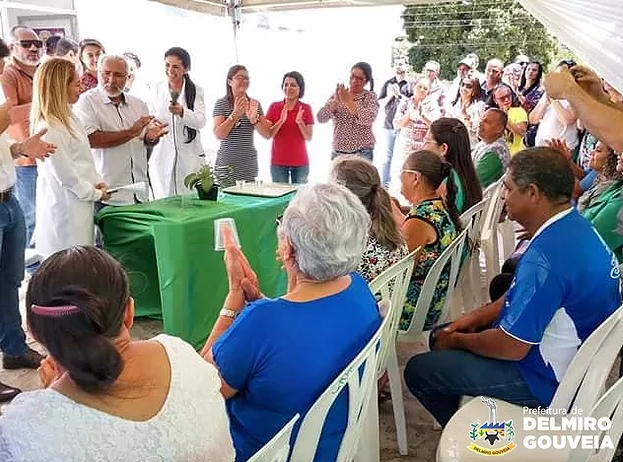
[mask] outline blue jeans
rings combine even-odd
[[[506,401],[510,403],[536,408],[542,405],[532,395],[520,373],[515,362],[487,358],[462,350],[441,350],[414,355],[408,362],[404,372],[405,381],[410,391],[441,425],[445,426],[457,410],[462,396],[485,396]]]
[[[22,209],[26,225],[26,246],[30,248],[35,225],[36,197],[37,166],[16,166],[17,179],[14,190],[17,199]]]
[[[23,213],[16,199],[12,197],[8,202],[0,203],[0,349],[4,354],[12,356],[22,356],[26,353],[25,335],[21,327],[21,318],[19,310],[19,299],[18,290],[24,275],[24,266],[26,229]]]
[[[390,180],[391,166],[394,152],[395,144],[400,132],[400,129],[384,129],[385,135],[385,156],[383,161],[382,170],[382,175],[381,177],[382,183],[386,188],[389,187]]]
[[[373,147],[369,148],[363,148],[353,152],[333,151],[332,153],[331,160],[332,160],[339,156],[344,155],[354,155],[368,159],[371,163],[373,161],[373,157],[374,149]]]
[[[307,180],[309,172],[309,165],[299,166],[287,166],[271,165],[271,175],[273,183],[287,183],[298,184],[307,183]]]

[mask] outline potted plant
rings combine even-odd
[[[200,200],[217,200],[218,194],[218,187],[215,183],[214,172],[213,168],[209,165],[203,165],[200,169],[187,175],[184,180],[184,185],[189,189],[196,189]]]

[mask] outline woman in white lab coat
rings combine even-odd
[[[193,82],[188,74],[191,66],[190,56],[186,50],[175,46],[165,53],[165,66],[167,81],[156,84],[155,93],[151,102],[154,116],[160,121],[169,124],[169,133],[162,137],[155,147],[149,161],[149,173],[155,199],[188,193],[183,183],[184,178],[187,174],[197,170],[206,161],[199,131],[206,126],[206,117],[203,90]]]
[[[60,58],[54,58],[40,65],[35,75],[31,115],[31,129],[34,133],[48,129],[42,139],[57,146],[54,156],[47,159],[38,161],[38,172],[36,202],[36,217],[35,242],[38,252],[46,257],[58,251],[77,245],[94,245],[93,207],[95,201],[109,199],[107,189],[96,171],[88,139],[83,127],[73,113],[71,107],[78,99],[80,92],[80,80],[73,63]]]

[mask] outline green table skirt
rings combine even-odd
[[[223,252],[214,251],[214,219],[230,217],[235,219],[243,251],[260,279],[261,290],[269,297],[284,294],[287,281],[276,259],[277,240],[275,219],[284,212],[293,194],[273,199],[229,195],[221,193],[217,202],[200,200],[194,197],[174,197],[138,205],[105,208],[95,218],[103,233],[105,249],[122,263],[128,275],[132,295],[135,300],[136,316],[162,317],[165,332],[182,338],[197,348],[202,348],[217,318],[228,290],[228,284],[223,259]]]

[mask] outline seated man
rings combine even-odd
[[[492,108],[486,111],[479,124],[478,133],[481,141],[475,145],[472,151],[472,157],[478,178],[483,188],[485,188],[501,178],[507,166],[511,156],[504,135],[508,119],[505,112],[496,108]]]
[[[582,343],[621,303],[616,260],[590,223],[572,207],[570,201],[575,179],[565,157],[549,148],[542,147],[524,150],[512,157],[504,183],[504,198],[510,218],[522,225],[533,237],[527,249],[519,261],[511,287],[505,298],[475,310],[447,326],[432,333],[433,351],[415,356],[408,362],[404,375],[409,389],[443,426],[458,409],[461,395],[476,396],[481,394],[529,407],[548,406],[566,370]]]

